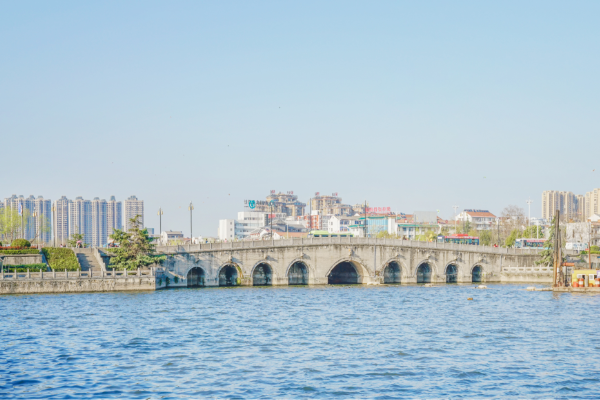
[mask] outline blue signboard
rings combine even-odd
[[[256,205],[256,204],[255,200],[250,200],[248,203],[250,209],[254,209]]]

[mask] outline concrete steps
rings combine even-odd
[[[92,249],[88,248],[82,249],[73,249],[78,259],[81,266],[81,271],[87,271],[91,270],[100,273],[101,269],[100,265],[92,253]]]

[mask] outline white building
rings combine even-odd
[[[123,230],[122,219],[122,202],[116,201],[115,196],[111,196],[109,201],[107,203],[107,231],[109,235],[113,234],[115,229]]]
[[[244,239],[250,235],[250,233],[258,229],[269,225],[271,220],[280,219],[284,219],[288,216],[284,213],[276,213],[272,214],[264,212],[248,211],[238,212],[238,219],[223,219],[219,221],[218,236],[220,240]]]
[[[360,216],[350,216],[352,217],[344,216],[331,216],[327,223],[327,229],[329,233],[350,232],[350,225],[358,225],[360,222]]]
[[[92,239],[90,243],[92,247],[102,247],[107,244],[108,234],[108,222],[107,203],[105,199],[100,200],[97,196],[91,202],[91,223]]]
[[[183,240],[184,236],[182,232],[180,231],[164,231],[162,232],[161,233],[161,244],[166,245],[175,240]]]
[[[90,200],[84,200],[80,195],[74,200],[69,200],[69,235],[72,235],[76,233],[84,235],[82,240],[84,244],[92,244],[92,209]]]
[[[53,230],[56,240],[56,245],[66,245],[69,238],[69,201],[66,196],[62,196],[61,198],[54,202],[54,208],[55,218]]]
[[[482,210],[466,209],[456,216],[456,222],[468,222],[477,230],[487,230],[491,229],[496,222],[497,218],[494,214],[491,213],[487,210]]]
[[[31,194],[27,199],[23,195],[19,196],[13,195],[9,198],[5,198],[1,208],[11,209],[17,211],[19,208],[19,202],[22,206],[23,214],[26,219],[24,221],[24,231],[22,235],[25,239],[30,240],[37,239],[38,242],[49,243],[51,239],[51,225],[52,221],[51,208],[51,200],[44,200],[42,196],[36,198]],[[46,228],[47,232],[41,232]]]
[[[125,200],[125,226],[127,231],[132,228],[130,221],[132,219],[137,215],[141,216],[140,217],[140,229],[144,228],[144,207],[143,200],[138,200],[136,196],[131,196]]]

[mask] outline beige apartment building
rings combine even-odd
[[[585,220],[586,220],[596,214],[600,216],[600,188],[596,188],[591,191],[586,193],[585,197],[586,211],[585,216]]]
[[[144,229],[144,204],[143,200],[138,200],[136,196],[131,196],[124,201],[125,210],[125,225],[127,232],[132,228],[132,224],[129,221],[139,214],[140,217],[140,229]]]
[[[542,218],[550,221],[553,217],[556,210],[559,210],[562,216],[564,216],[567,220],[580,221],[584,221],[587,217],[586,208],[585,206],[587,202],[585,197],[582,195],[576,195],[568,191],[558,191],[551,190],[542,192]]]

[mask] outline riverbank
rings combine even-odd
[[[154,270],[142,271],[115,271],[95,273],[91,271],[35,272],[0,273],[0,294],[32,294],[55,293],[78,293],[132,291],[153,291],[162,288],[162,280],[157,280]]]

